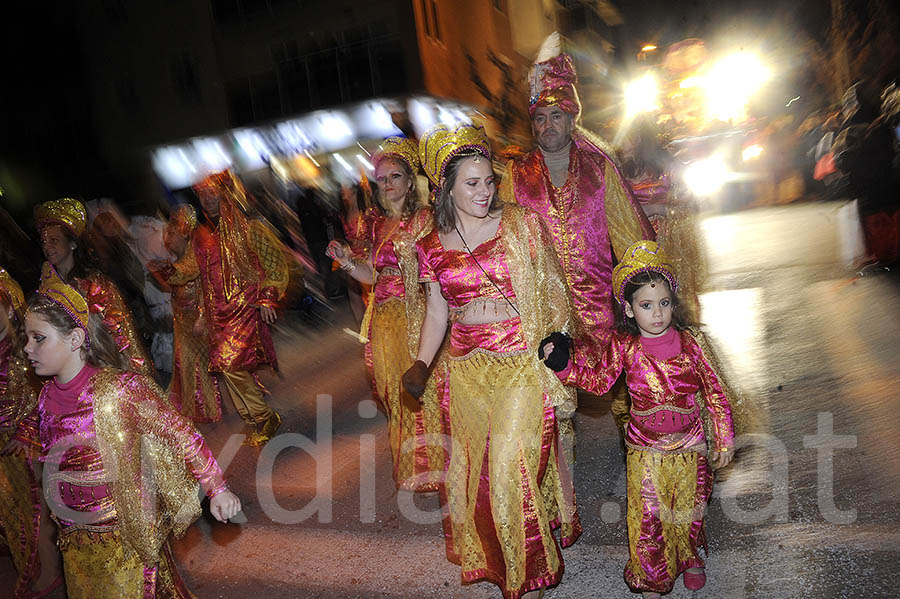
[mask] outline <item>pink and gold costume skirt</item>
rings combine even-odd
[[[436,491],[446,467],[446,453],[442,436],[441,403],[435,397],[441,385],[435,385],[434,378],[430,381],[420,407],[418,402],[403,390],[401,380],[402,375],[413,363],[408,347],[407,319],[404,302],[394,299],[375,305],[369,332],[370,341],[366,346],[366,362],[373,392],[387,415],[389,440],[393,461],[393,476],[398,488],[414,491]]]
[[[563,572],[563,558],[553,530],[561,526],[562,547],[572,544],[581,532],[570,476],[558,453],[556,417],[540,382],[534,359],[528,352],[518,318],[484,325],[451,325],[449,380],[449,424],[452,437],[450,460],[445,484],[446,502],[444,526],[448,558],[462,567],[462,582],[490,581],[499,586],[505,599],[517,599],[526,592],[559,583]]]
[[[63,482],[60,486],[60,497],[68,509],[85,513],[84,522],[75,523],[54,514],[53,518],[59,527],[59,547],[62,555],[67,595],[69,599],[194,599],[179,575],[168,542],[164,545],[156,564],[144,564],[134,551],[127,551],[119,532],[115,505],[105,486],[81,486]]]
[[[706,545],[703,524],[703,515],[712,490],[713,476],[704,455],[697,452],[665,453],[628,447],[627,452],[627,521],[629,540],[629,559],[625,567],[625,580],[632,590],[665,593],[671,591],[678,576],[687,569],[704,566],[704,561],[699,554],[699,548]]]
[[[26,593],[33,578],[39,574],[40,567],[37,550],[40,521],[40,492],[38,484],[26,459],[15,455],[0,456],[0,543],[8,546],[15,567],[18,574],[14,590],[14,596],[19,597]],[[0,434],[0,443],[6,444],[6,436]]]

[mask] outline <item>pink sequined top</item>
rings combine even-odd
[[[495,299],[505,304],[504,295],[513,304],[516,299],[501,238],[503,224],[501,220],[496,234],[473,250],[474,258],[466,250],[448,250],[443,247],[436,229],[421,239],[417,245],[420,282],[439,282],[442,293],[452,311],[461,309],[476,299]],[[482,324],[462,324],[454,320],[451,327],[449,353],[452,358],[465,358],[476,352],[487,352],[496,354],[527,351],[527,347],[519,316],[514,316],[504,321]]]
[[[609,345],[594,369],[583,366],[587,360],[577,349],[566,370],[556,373],[564,383],[576,385],[597,395],[606,393],[624,369],[628,389],[632,397],[631,416],[625,435],[626,444],[632,447],[666,452],[699,451],[706,449],[706,440],[699,406],[694,399],[698,391],[702,392],[710,418],[714,448],[732,447],[734,434],[730,407],[716,373],[704,355],[700,346],[689,332],[677,332],[680,337],[681,351],[668,359],[658,357],[646,348],[641,337],[618,334],[613,335]]]
[[[502,220],[495,235],[475,248],[471,256],[466,250],[446,250],[442,244],[436,228],[417,243],[420,282],[439,282],[442,293],[451,309],[459,309],[476,299],[492,298],[503,301],[504,294],[514,304],[515,296],[507,263],[501,240],[503,225]]]
[[[29,418],[37,418],[42,455],[41,460],[59,472],[50,478],[59,480],[60,495],[65,506],[76,511],[91,511],[106,510],[115,513],[108,499],[109,494],[105,479],[105,473],[94,425],[94,401],[93,377],[99,369],[86,364],[71,381],[62,384],[53,379],[45,384],[40,396],[36,413]],[[165,405],[164,401],[160,396],[156,402],[154,418],[164,422],[163,429],[182,445],[186,465],[210,498],[227,490],[223,474],[203,438],[189,422]],[[131,401],[123,388],[123,401]]]
[[[354,242],[354,256],[359,259],[372,259],[377,276],[373,290],[377,305],[393,299],[404,299],[405,293],[396,244],[403,243],[412,243],[416,234],[431,220],[431,209],[420,209],[405,221],[390,219],[379,210],[372,208],[365,214],[362,224],[363,232]]]

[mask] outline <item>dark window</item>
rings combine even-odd
[[[124,0],[103,0],[102,5],[107,16],[112,22],[119,23],[125,21],[127,16],[126,7]]]
[[[376,79],[380,84],[374,92],[379,95],[399,95],[410,92],[405,67],[403,48],[399,42],[377,46],[373,50],[375,63]]]
[[[115,81],[115,92],[120,106],[127,111],[133,111],[138,109],[140,100],[136,90],[133,72],[128,69],[120,71]]]
[[[241,13],[237,0],[213,0],[212,4],[213,10],[213,16],[217,23],[223,24],[233,23],[241,19]]]
[[[493,5],[495,9],[501,12],[503,12],[503,0],[493,0]]]
[[[333,105],[341,103],[341,89],[337,62],[336,51],[333,49],[317,53],[309,57],[309,67],[311,78],[310,85],[314,96],[313,100],[314,105],[321,106]]]
[[[438,13],[437,0],[430,0],[432,12],[434,37],[439,40],[442,40],[439,21],[438,17]]]
[[[169,63],[170,73],[173,84],[173,88],[177,96],[183,101],[194,101],[200,99],[200,92],[195,70],[193,60],[189,52],[185,51],[177,55],[171,57]]]
[[[244,125],[253,122],[254,118],[253,113],[253,106],[249,82],[246,78],[242,78],[225,83],[225,90],[230,123],[235,126]]]
[[[287,113],[296,113],[310,109],[310,95],[306,62],[300,59],[282,63],[277,66],[281,93],[282,103]]]
[[[264,120],[277,117],[283,115],[277,77],[274,69],[260,74],[255,75],[251,77],[251,85],[253,109],[254,117],[258,120]]]
[[[348,93],[346,100],[356,100],[371,97],[373,93],[372,71],[370,59],[369,44],[352,46],[344,52],[341,63]]]
[[[433,37],[433,29],[431,23],[431,15],[429,9],[429,5],[432,0],[420,0],[420,5],[422,13],[423,23],[425,30],[425,34],[429,37]]]

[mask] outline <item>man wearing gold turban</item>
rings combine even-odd
[[[562,265],[573,302],[577,324],[584,330],[583,338],[602,346],[608,339],[613,322],[611,275],[617,257],[636,240],[654,238],[651,225],[628,189],[618,169],[606,152],[601,149],[604,144],[588,131],[577,125],[581,112],[581,104],[575,86],[577,79],[571,56],[560,52],[560,37],[555,32],[545,42],[530,75],[531,94],[529,112],[538,148],[507,163],[500,191],[501,199],[526,206],[538,212],[552,236],[557,254]],[[572,458],[574,438],[570,419],[575,408],[573,404],[568,411],[557,409],[562,440],[568,455]],[[627,405],[620,400],[613,409],[620,427],[627,418]]]

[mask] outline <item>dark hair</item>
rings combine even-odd
[[[98,315],[94,313],[89,313],[88,328],[89,348],[82,346],[81,350],[83,359],[90,365],[98,367],[112,367],[122,370],[126,369],[126,358],[119,350],[111,333]],[[61,334],[66,336],[72,333],[78,325],[65,309],[55,301],[43,295],[36,293],[29,299],[27,312],[39,315]]]
[[[85,246],[87,241],[84,235],[80,238],[74,235],[72,231],[66,226],[58,222],[49,222],[39,229],[42,230],[53,225],[59,227],[65,236],[70,242],[75,244],[75,248],[72,252],[73,256],[73,267],[64,279],[68,284],[76,278],[86,278],[90,272],[97,270],[96,263],[92,258],[89,251]]]
[[[443,185],[439,185],[435,190],[434,217],[439,232],[446,233],[454,230],[456,223],[456,216],[455,207],[450,193],[455,184],[460,165],[464,159],[479,156],[485,159],[490,163],[490,159],[477,151],[458,154],[450,159],[444,170],[443,179]],[[494,194],[488,212],[493,212],[501,207],[501,202],[497,190],[500,186],[496,186]]]
[[[378,165],[387,160],[392,160],[400,165],[405,174],[408,176],[411,182],[411,186],[406,194],[401,212],[401,218],[405,220],[412,216],[416,211],[418,207],[417,179],[416,175],[406,161],[398,157],[392,155],[388,155],[378,161]],[[376,183],[375,192],[376,204],[383,215],[386,211],[382,201],[381,194]],[[361,191],[360,186],[356,186],[358,195]],[[357,197],[357,203],[359,203],[359,194]]]
[[[645,117],[640,117],[631,124],[631,133],[629,137],[632,143],[627,152],[620,152],[622,173],[627,178],[633,180],[648,176],[654,178],[660,177],[670,169],[672,158],[658,138],[657,128],[654,122]]]
[[[672,326],[679,331],[686,329],[691,324],[680,308],[681,304],[676,292],[672,290],[667,279],[662,275],[653,271],[647,271],[635,275],[625,286],[623,295],[626,302],[632,303],[635,292],[645,285],[659,283],[664,284],[669,291],[672,304]],[[616,328],[619,332],[636,336],[640,336],[640,330],[634,318],[626,316],[624,303],[619,303],[615,310],[615,322]]]

